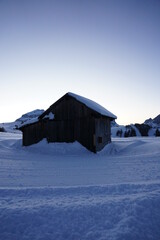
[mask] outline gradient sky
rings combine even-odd
[[[0,0],[0,122],[12,121],[19,117],[24,113],[37,109],[45,109],[67,92],[73,92],[91,99],[102,105],[117,116],[117,123],[122,124],[126,124],[138,122],[141,123],[146,119],[150,117],[155,118],[160,112],[159,93],[160,85],[160,0],[49,0]]]

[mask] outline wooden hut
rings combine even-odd
[[[98,104],[89,99],[83,97],[69,92],[62,97],[52,105],[35,120],[28,123],[20,127],[20,129],[23,133],[23,145],[26,146],[36,143],[40,141],[44,138],[46,138],[48,142],[72,142],[77,141],[91,151],[96,153],[96,152],[101,150],[106,144],[111,142],[111,126],[110,122],[116,118],[116,116]]]

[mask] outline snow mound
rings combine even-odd
[[[105,156],[103,155],[107,156],[108,154],[108,156],[111,155],[115,155],[119,153],[120,151],[120,150],[119,146],[112,142],[112,143],[107,144],[101,151],[97,153],[99,156]]]
[[[25,148],[27,151],[32,152],[36,152],[42,154],[58,156],[62,156],[65,155],[65,156],[69,155],[73,155],[90,154],[90,152],[84,147],[79,143],[78,142],[68,143],[63,142],[63,143],[54,142],[52,143],[48,143],[46,139],[43,139],[43,140],[36,144],[30,145],[32,146],[22,147]]]

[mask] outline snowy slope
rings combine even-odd
[[[160,235],[160,138],[114,138],[112,143],[106,146],[102,151],[97,154],[91,153],[76,142],[72,144],[60,143],[52,143],[48,144],[45,140],[29,147],[21,147],[21,134],[5,133],[0,133],[0,223],[0,239],[17,240],[49,240],[53,239],[60,240],[82,240],[94,240],[101,239],[118,240],[139,239],[143,240],[150,239],[158,240]]]

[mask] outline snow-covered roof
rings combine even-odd
[[[69,92],[68,91],[68,95],[73,97],[80,102],[84,104],[91,109],[99,113],[104,116],[110,117],[111,118],[116,119],[117,117],[109,111],[99,104],[89,99],[73,93]]]

